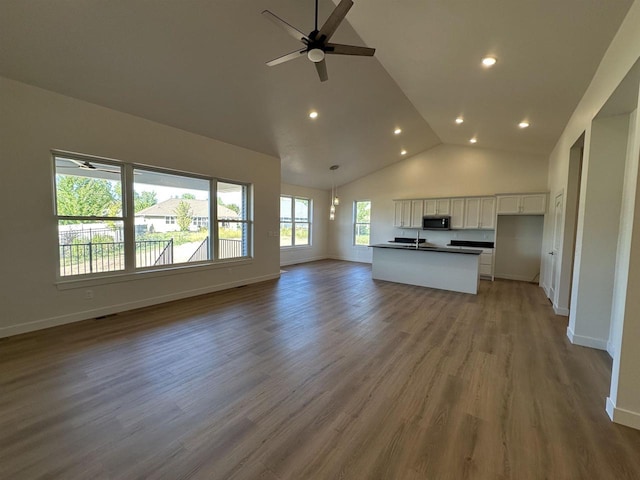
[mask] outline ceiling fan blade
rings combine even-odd
[[[266,63],[266,65],[271,66],[277,65],[300,57],[306,52],[306,48],[301,50],[297,50],[293,52],[284,55],[276,58]]]
[[[352,55],[363,56],[373,56],[375,52],[375,48],[364,47],[360,46],[327,43],[325,51],[326,54]]]
[[[320,41],[325,42],[331,38],[346,15],[353,5],[353,0],[342,0],[329,16],[315,38]]]
[[[326,61],[323,59],[322,61],[314,63],[319,76],[321,82],[327,81],[328,79],[327,69],[326,65]]]
[[[309,41],[308,36],[297,29],[285,21],[268,10],[263,10],[262,14],[273,22],[299,41]]]

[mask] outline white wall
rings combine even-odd
[[[497,220],[494,277],[521,281],[538,282],[539,278],[544,217],[540,215],[499,215]]]
[[[640,429],[640,331],[640,272],[640,199],[638,195],[638,173],[636,168],[634,177],[627,178],[623,191],[620,224],[625,223],[632,226],[628,231],[628,240],[624,246],[628,253],[617,252],[618,259],[627,254],[630,262],[624,267],[627,282],[619,281],[620,265],[616,266],[616,282],[614,286],[612,311],[624,312],[619,348],[615,350],[610,397],[607,401],[607,412],[614,421]],[[635,0],[600,64],[588,88],[566,126],[549,159],[549,182],[550,198],[554,198],[558,192],[567,190],[570,150],[582,133],[588,130],[593,119],[626,76],[640,55],[640,0]],[[552,217],[547,215],[543,249],[551,249],[552,235]],[[630,137],[636,146],[636,163],[638,154],[637,147],[640,134],[637,123]],[[572,252],[562,251],[560,256],[570,255]],[[561,262],[562,268],[566,268],[567,262]],[[544,263],[545,270],[549,268],[549,263]],[[617,290],[626,286],[623,293]],[[625,305],[615,305],[622,300]],[[619,251],[622,243],[618,243]]]
[[[624,170],[629,132],[629,115],[619,115],[595,120],[587,131],[585,143],[583,170],[580,192],[575,253],[575,261],[568,331],[572,343],[605,350],[609,336],[614,277]]]
[[[284,247],[280,248],[280,266],[295,264],[324,259],[328,257],[328,253],[327,249],[328,239],[330,194],[328,191],[287,184],[281,184],[281,194],[312,199],[312,244],[308,246]]]
[[[354,246],[352,237],[353,205],[354,200],[370,200],[372,204],[372,234],[371,243],[384,243],[396,236],[415,236],[415,230],[402,230],[393,228],[394,199],[478,195],[514,192],[540,192],[546,190],[547,159],[540,155],[515,154],[496,150],[450,145],[441,145],[394,164],[348,184],[340,186],[341,205],[338,209],[330,237],[329,252],[332,257],[354,261],[371,262],[370,248]],[[429,240],[439,244],[445,241],[444,235],[451,239],[455,235],[460,239],[472,236],[479,240],[493,240],[493,232],[459,232],[445,233],[423,232]]]
[[[0,157],[1,161],[0,214],[0,250],[3,256],[0,278],[0,337],[192,295],[276,277],[279,273],[279,238],[269,235],[269,231],[277,231],[279,222],[278,201],[280,190],[280,163],[278,159],[30,86],[0,77]],[[254,202],[254,260],[219,268],[182,268],[179,273],[159,276],[140,274],[121,282],[91,286],[93,299],[85,298],[86,283],[70,290],[56,287],[57,227],[53,214],[52,148],[237,180],[253,184]]]

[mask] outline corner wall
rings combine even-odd
[[[606,411],[614,421],[640,429],[640,371],[637,347],[640,343],[640,305],[639,301],[640,279],[640,229],[638,225],[640,206],[637,190],[639,180],[636,172],[635,178],[627,178],[623,193],[620,221],[634,225],[629,234],[628,247],[630,262],[625,268],[628,281],[625,290],[621,293],[620,265],[616,265],[612,311],[623,312],[622,333],[618,349],[614,353],[614,364],[612,378],[611,394],[606,403]],[[635,0],[603,58],[587,90],[576,108],[550,156],[548,186],[552,199],[560,191],[567,191],[570,151],[582,133],[589,129],[592,121],[624,79],[640,56],[640,0]],[[548,216],[545,225],[544,248],[551,248],[553,230],[552,219]],[[637,124],[631,137],[637,146],[639,133]],[[561,255],[563,259],[572,252],[563,251]],[[561,262],[562,268],[566,268],[570,262]],[[544,266],[546,272],[550,268],[548,261]],[[622,258],[619,250],[616,258]],[[618,242],[618,251],[622,245]]]
[[[3,257],[0,280],[0,337],[30,331],[157,303],[279,277],[279,240],[268,233],[279,229],[280,163],[279,159],[54,93],[0,77],[0,155],[2,166],[0,251]],[[254,260],[220,266],[177,269],[176,273],[152,276],[143,274],[115,283],[92,285],[93,298],[86,299],[84,287],[61,290],[56,287],[57,248],[57,225],[54,217],[51,148],[252,183],[254,199]]]
[[[328,258],[328,240],[330,195],[328,191],[287,184],[281,184],[281,194],[312,199],[312,220],[311,224],[312,236],[312,244],[309,246],[285,247],[280,247],[280,265],[283,266],[319,260]]]

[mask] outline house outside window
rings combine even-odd
[[[284,247],[307,246],[311,245],[311,229],[312,199],[289,196],[280,196],[280,246]]]
[[[359,246],[367,246],[370,244],[371,210],[371,201],[354,201],[354,245]]]
[[[175,264],[208,263],[224,260],[244,258],[250,256],[250,189],[248,185],[199,176],[76,155],[54,153],[55,185],[55,205],[59,242],[59,277],[94,276],[114,272],[132,272],[139,269],[161,269]],[[217,192],[217,209],[210,204],[211,192]]]

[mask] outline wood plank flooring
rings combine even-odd
[[[608,393],[611,363],[607,353],[570,345],[565,336],[566,319],[555,315],[538,286],[510,281],[482,282],[479,295],[475,296],[370,280],[370,266],[330,260],[287,268],[281,279],[122,314],[0,340],[0,478],[5,479],[439,479],[606,479],[640,479],[640,432],[611,423],[603,408]]]

